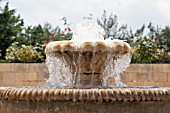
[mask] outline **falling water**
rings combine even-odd
[[[46,54],[46,64],[48,68],[49,74],[49,78],[46,82],[46,86],[53,87],[51,88],[60,87],[72,87],[73,85],[73,81],[72,83],[73,79],[72,74],[70,69],[62,58],[56,57],[58,56],[54,53],[52,54]]]

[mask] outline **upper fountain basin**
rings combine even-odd
[[[105,51],[116,52],[116,51],[120,53],[126,53],[130,52],[131,47],[130,46],[129,44],[123,41],[119,40],[103,40],[101,41],[56,41],[48,43],[45,50],[46,53],[54,52],[59,51],[96,51],[94,52],[101,51]]]

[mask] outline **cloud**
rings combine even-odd
[[[170,17],[169,13],[170,7],[170,1],[168,0],[13,0],[9,0],[10,6],[15,8],[17,9],[17,13],[20,13],[22,18],[23,17],[25,21],[26,19],[26,25],[31,25],[31,24],[35,25],[39,23],[43,24],[43,23],[47,21],[52,23],[55,27],[55,25],[59,25],[63,24],[59,20],[63,17],[67,17],[69,21],[73,24],[74,24],[85,16],[88,16],[90,13],[94,15],[94,18],[101,17],[103,10],[107,10],[109,15],[111,13],[118,15],[118,20],[120,24],[125,23],[134,29],[141,27],[142,24],[146,24],[150,22],[152,22],[159,25],[170,25]]]

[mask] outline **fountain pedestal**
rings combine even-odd
[[[63,85],[58,87],[73,87],[71,86],[82,88],[102,87],[105,83],[103,82],[107,82],[107,77],[112,76],[118,76],[119,73],[116,73],[115,62],[117,59],[121,59],[121,57],[126,56],[126,61],[122,62],[123,70],[121,66],[120,65],[119,69],[122,73],[124,70],[128,65],[123,65],[127,63],[124,62],[130,63],[130,45],[125,42],[118,40],[110,40],[108,41],[100,41],[84,42],[62,41],[52,42],[47,45],[46,50],[47,58],[46,62],[49,69],[50,77],[48,82],[51,83],[55,83],[51,81],[55,81],[56,84],[53,84],[56,86],[60,84],[64,84]],[[58,70],[58,66],[63,67],[59,69]],[[51,69],[52,67],[56,67],[55,69]]]

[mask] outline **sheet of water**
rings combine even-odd
[[[49,74],[49,78],[46,82],[46,86],[53,87],[72,87],[73,85],[73,76],[69,67],[69,65],[68,67],[64,60],[64,57],[61,58],[57,57],[58,56],[54,54],[54,53],[52,54],[46,54],[46,64],[48,68]]]

